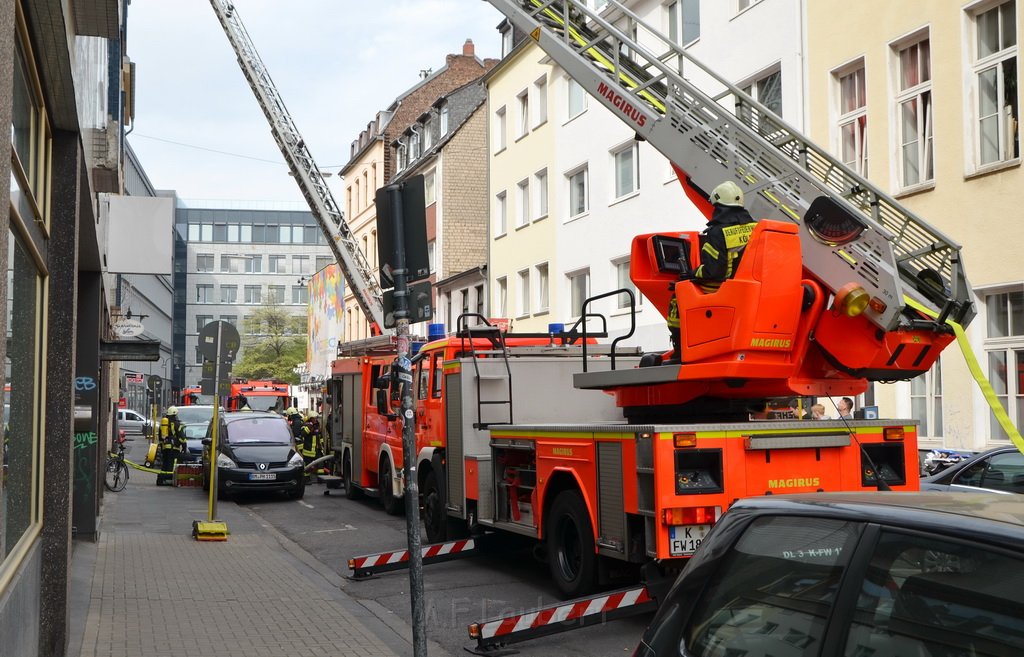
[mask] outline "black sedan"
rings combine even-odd
[[[931,491],[1024,493],[1024,455],[1015,446],[1005,446],[986,451],[951,466],[935,475],[921,479],[921,490]]]
[[[303,458],[296,451],[289,425],[283,417],[273,413],[241,411],[222,413],[220,417],[216,459],[218,496],[225,499],[236,493],[255,491],[282,491],[291,499],[302,499],[305,487]],[[204,489],[210,490],[210,448],[213,422],[209,424],[206,437],[203,441]]]

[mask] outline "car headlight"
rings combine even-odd
[[[237,466],[235,462],[230,458],[223,454],[218,454],[216,461],[218,468],[236,468]]]
[[[299,467],[304,466],[304,460],[301,454],[295,452],[291,457],[288,462],[288,467]]]

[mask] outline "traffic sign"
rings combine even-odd
[[[140,384],[144,383],[144,375],[141,373],[135,373],[129,372],[124,375],[126,384],[132,383],[136,384]]]
[[[201,368],[201,378],[212,380],[218,375],[216,362],[211,360],[204,359]],[[222,383],[230,382],[231,362],[222,362],[219,365],[219,378]]]
[[[162,388],[162,379],[159,377],[151,376],[147,383],[147,387],[151,390],[156,393],[160,392]]]
[[[213,361],[218,359],[222,362],[227,361],[233,362],[240,347],[240,337],[236,328],[231,324],[225,321],[215,321],[207,324],[200,330],[198,338],[198,349],[206,360]]]
[[[231,395],[231,385],[229,381],[221,380],[219,386],[219,392],[215,392],[215,388],[213,378],[204,378],[199,381],[201,389],[201,394],[206,395],[215,395],[218,397],[226,397]]]

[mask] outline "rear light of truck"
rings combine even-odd
[[[905,431],[903,427],[885,427],[883,430],[883,439],[887,441],[900,441],[904,440]]]
[[[703,507],[667,508],[663,510],[663,523],[671,526],[698,525],[713,524],[721,517],[721,508],[717,506],[705,506]]]

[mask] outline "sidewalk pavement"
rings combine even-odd
[[[126,489],[119,493],[104,492],[98,542],[75,541],[72,563],[69,657],[170,657],[174,655],[219,655],[227,657],[336,656],[388,657],[413,653],[408,627],[384,623],[339,589],[340,576],[247,510],[232,503],[218,503],[218,519],[227,523],[230,534],[225,542],[197,542],[192,536],[192,521],[207,519],[208,497],[199,488],[156,487],[154,474],[133,469]],[[148,442],[139,438],[130,443],[127,459],[141,463]]]

